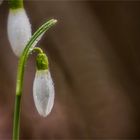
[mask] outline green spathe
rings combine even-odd
[[[48,68],[48,58],[45,53],[39,53],[36,59],[37,70],[47,70]]]

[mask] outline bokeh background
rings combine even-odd
[[[43,118],[38,114],[34,105],[33,98],[32,89],[35,72],[35,53],[30,57],[26,67],[24,83],[24,88],[21,109],[21,129],[20,138],[23,139],[37,139],[35,140],[56,139],[71,140],[76,139],[80,140],[85,139],[140,139],[140,1],[134,1],[84,1],[53,0],[25,0],[25,8],[32,24],[32,30],[33,32],[48,19],[54,18],[58,19],[58,24],[47,32],[38,45],[41,46],[48,55],[50,63],[50,68],[55,85],[56,94],[54,107],[51,113],[47,118]],[[11,139],[12,131],[13,113],[14,105],[15,89],[16,75],[18,59],[11,50],[7,35],[7,28],[8,4],[6,0],[0,7],[0,140]]]

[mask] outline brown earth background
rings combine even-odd
[[[48,55],[50,63],[50,68],[55,85],[56,94],[54,107],[51,114],[46,118],[40,117],[35,108],[33,100],[32,88],[35,71],[35,55],[33,54],[27,62],[24,83],[24,87],[21,110],[21,129],[20,138],[23,139],[41,140],[50,139],[70,140],[77,139],[112,139],[140,139],[140,1],[86,1],[49,0],[40,1],[34,0],[29,0],[25,2],[25,7],[31,22],[33,32],[48,19],[53,18],[58,19],[58,24],[46,33],[45,35],[38,45],[41,46]],[[13,112],[15,92],[16,72],[18,60],[11,50],[7,35],[7,27],[8,5],[7,1],[5,1],[0,7],[0,140],[11,139],[12,132]]]

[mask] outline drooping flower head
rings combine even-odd
[[[33,96],[35,104],[36,107],[38,112],[41,116],[46,117],[51,111],[53,107],[54,101],[54,94],[55,96],[54,86],[49,69],[48,68],[48,59],[46,55],[42,53],[37,56],[37,61],[36,59],[37,65],[37,70],[36,72],[34,81],[33,86]]]
[[[22,7],[18,8],[11,9],[9,10],[8,21],[7,29],[8,31],[8,35],[9,41],[13,51],[16,55],[17,56],[19,57],[22,53],[24,49],[25,48],[27,43],[31,37],[31,25],[29,21],[29,19],[24,8]]]

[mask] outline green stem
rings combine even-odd
[[[20,111],[21,99],[23,86],[23,82],[25,66],[26,63],[29,55],[33,50],[33,48],[37,43],[44,33],[57,22],[57,21],[53,19],[51,20],[50,20],[42,25],[33,35],[30,40],[27,44],[22,54],[19,59],[17,75],[16,90],[15,105],[14,116],[13,133],[13,140],[19,140],[19,136],[20,122]]]
[[[14,119],[13,132],[13,140],[18,140],[19,138],[19,134],[20,120],[20,109],[21,95],[16,95],[15,100],[15,106]]]
[[[23,8],[23,0],[11,0],[7,1],[9,2],[10,9],[16,9]]]

